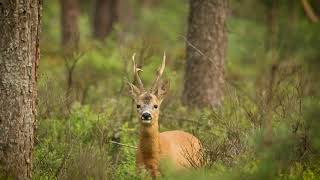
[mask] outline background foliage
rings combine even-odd
[[[286,6],[292,1],[281,1],[277,18],[277,43],[274,49],[266,52],[264,44],[267,39],[264,2],[250,0],[230,1],[230,16],[228,22],[228,53],[225,76],[226,80],[224,104],[222,110],[188,110],[180,104],[180,95],[182,91],[185,56],[185,34],[187,25],[188,1],[179,1],[164,0],[153,7],[142,7],[134,0],[135,14],[134,20],[130,25],[130,29],[124,30],[119,22],[111,36],[103,43],[94,41],[91,36],[91,23],[92,4],[85,1],[81,2],[81,15],[79,25],[81,34],[80,51],[67,61],[78,61],[72,74],[73,82],[71,93],[66,97],[68,72],[66,66],[66,60],[60,50],[60,10],[58,1],[45,1],[43,9],[40,74],[38,86],[38,122],[34,171],[34,179],[146,179],[147,175],[141,177],[136,175],[135,166],[135,149],[111,144],[110,140],[119,140],[125,144],[136,146],[138,138],[138,127],[133,102],[126,96],[125,81],[132,79],[130,56],[136,51],[144,66],[143,79],[147,84],[151,82],[163,52],[167,51],[168,61],[166,75],[172,82],[170,92],[162,107],[160,119],[160,131],[180,129],[193,133],[201,139],[206,148],[204,167],[198,170],[174,174],[169,169],[164,171],[162,179],[320,179],[320,136],[319,68],[320,48],[319,23],[311,23],[304,14],[301,6],[297,1],[294,12]],[[271,119],[273,133],[271,143],[266,145],[264,139],[264,122]],[[69,98],[73,100],[70,108],[67,103]]]

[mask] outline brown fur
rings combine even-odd
[[[147,93],[143,96],[143,101],[145,104],[149,104],[152,99],[152,98],[151,94]]]

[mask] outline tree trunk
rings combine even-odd
[[[224,62],[226,54],[227,40],[226,21],[228,6],[228,1],[224,0],[190,0],[190,9],[188,23],[186,58],[187,60],[186,65],[185,78],[183,94],[183,104],[193,107],[213,107],[220,106],[223,97],[224,75]]]
[[[99,40],[103,40],[111,33],[113,26],[114,23],[117,19],[117,0],[96,0],[95,7],[94,15],[93,34],[94,37]]]
[[[126,32],[131,26],[131,24],[133,20],[135,15],[134,10],[134,1],[132,0],[118,0],[117,3],[117,20],[121,26],[122,30]]]
[[[127,44],[128,39],[129,41],[130,36],[126,35],[130,32],[132,32],[132,28],[134,27],[133,23],[135,18],[134,1],[132,0],[118,0],[117,3],[117,20],[119,29],[117,29],[117,38],[119,42],[119,44]]]
[[[279,5],[278,0],[266,0],[266,23],[266,27],[265,44],[266,50],[269,51],[276,48],[277,37],[278,29],[278,25],[277,18]]]
[[[79,12],[78,1],[76,0],[60,0],[61,8],[61,21],[62,35],[61,39],[62,47],[65,52],[67,55],[71,55],[73,52],[78,50],[79,38],[79,33],[78,20]]]
[[[41,13],[41,0],[25,0],[23,1],[2,1],[0,4],[0,92],[0,179],[31,179],[32,161],[32,154],[34,139],[36,108],[36,98],[37,92],[36,88],[37,74],[37,69],[39,61],[39,40]]]

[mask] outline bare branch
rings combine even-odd
[[[129,147],[130,148],[137,149],[137,147],[125,144],[120,143],[115,141],[110,141],[110,143],[116,144],[122,146]]]
[[[307,16],[311,21],[311,22],[315,23],[319,21],[319,18],[318,17],[314,12],[311,6],[308,1],[309,0],[301,0],[302,5],[305,12]]]

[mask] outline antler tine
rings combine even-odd
[[[138,68],[135,61],[135,54],[136,54],[135,52],[132,56],[133,65],[133,69],[134,75],[138,84],[139,88],[139,89],[143,90],[144,88],[143,84],[139,76],[139,71],[142,71],[142,69]]]
[[[159,81],[164,71],[165,67],[166,55],[164,51],[162,63],[158,70],[157,71],[157,76],[153,83],[152,90],[155,90],[157,87]]]

